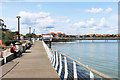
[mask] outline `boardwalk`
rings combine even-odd
[[[57,78],[58,79],[59,77],[57,73],[50,62],[50,61],[47,56],[46,52],[41,41],[39,41],[35,42],[35,46],[34,44],[33,47],[31,49],[26,51],[26,53],[23,53],[23,56],[14,60],[13,61],[8,63],[2,67],[3,71],[3,75],[4,74],[9,70],[12,70],[6,74],[3,78],[47,78],[45,79],[50,78],[55,78],[53,79]]]

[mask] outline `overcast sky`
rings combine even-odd
[[[118,32],[118,22],[117,18],[118,12],[118,3],[116,2],[3,2],[1,7],[0,8],[2,7],[2,18],[7,26],[7,27],[13,31],[16,31],[17,29],[17,20],[16,16],[19,15],[21,16],[21,33],[24,34],[28,33],[29,26],[30,27],[32,27],[32,32],[34,28],[36,33],[36,34],[40,34],[54,32],[60,32],[68,34],[79,34],[77,35],[84,34],[94,34],[92,33],[99,34],[117,34]]]

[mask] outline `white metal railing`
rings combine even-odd
[[[60,66],[58,75],[60,76],[61,75],[62,67],[62,63],[61,54],[59,54],[59,58],[60,64],[59,63]]]
[[[77,64],[83,68],[84,68],[83,72],[86,68],[86,73],[87,71],[89,72],[85,75],[89,74],[89,76],[90,80],[94,80],[96,78],[94,74],[96,74],[98,76],[107,80],[115,80],[113,79],[112,78],[101,73],[97,71],[92,69],[76,60],[75,60],[72,58],[66,55],[59,52],[55,51],[51,49],[46,45],[44,41],[42,41],[43,43],[43,45],[46,51],[48,56],[51,61],[51,62],[55,69],[58,73],[58,75],[62,78],[66,80],[68,78],[72,76],[73,76],[74,80],[78,80],[76,79],[81,77],[78,76],[79,72],[79,71],[76,65],[77,65]],[[72,69],[74,70],[69,70],[68,67],[73,67],[71,68],[70,69],[74,68]],[[71,71],[72,74],[73,72],[73,75],[69,76]],[[72,60],[72,62],[69,62],[68,59]],[[72,64],[74,66],[68,66]],[[82,71],[81,69],[80,71]]]
[[[46,51],[51,62],[52,62],[53,55],[51,50],[50,49],[44,42],[45,41],[41,41],[43,42],[43,45]],[[54,59],[54,61],[55,61],[55,60]]]
[[[6,54],[7,50],[5,50],[4,53],[3,57],[4,59],[4,63],[5,65],[7,61],[6,60]]]
[[[77,79],[77,71],[76,66],[76,62],[73,61],[73,65],[74,71],[74,76],[75,80]]]

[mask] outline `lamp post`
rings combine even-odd
[[[29,34],[31,34],[31,27],[29,27]]]
[[[31,27],[29,27],[29,41],[31,41]]]
[[[17,16],[18,20],[18,40],[20,43],[20,20],[21,16]]]

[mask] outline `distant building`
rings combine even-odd
[[[91,37],[94,37],[96,35],[94,34],[87,34]]]
[[[56,33],[52,32],[48,34],[42,34],[42,36],[44,39],[53,38],[59,38],[66,37],[66,34],[60,32]]]
[[[102,37],[104,35],[98,34],[94,35],[97,37]]]
[[[53,32],[49,33],[54,37],[56,37],[56,34]]]
[[[110,36],[112,34],[103,34],[104,37]]]
[[[45,39],[52,39],[53,37],[53,35],[49,34],[42,34],[42,38]]]
[[[65,37],[66,35],[66,34],[58,32],[56,35],[56,37]]]
[[[117,37],[120,37],[120,34],[116,34]]]

